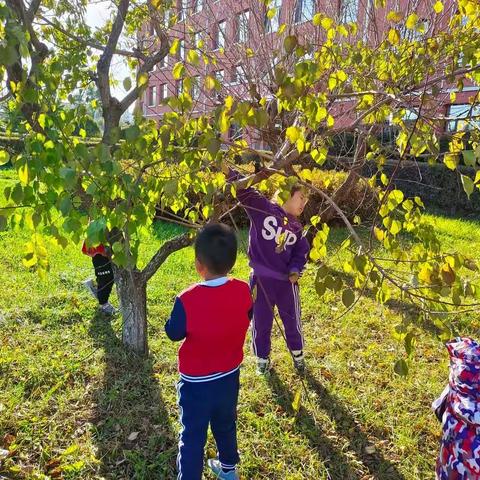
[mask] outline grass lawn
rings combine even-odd
[[[30,237],[25,231],[0,232],[0,433],[0,448],[10,447],[11,457],[0,461],[0,478],[43,479],[174,479],[178,428],[176,400],[176,344],[169,342],[162,329],[176,294],[197,279],[193,267],[192,249],[173,254],[150,282],[148,292],[150,357],[145,360],[126,354],[119,341],[120,319],[110,321],[96,313],[95,304],[80,283],[92,273],[90,262],[76,246],[50,248],[51,272],[44,281],[25,270],[21,262],[23,245]],[[401,321],[402,303],[392,303],[389,308],[376,305],[368,296],[360,300],[355,309],[339,319],[343,307],[334,295],[320,301],[313,287],[313,269],[302,280],[303,317],[308,356],[307,395],[303,394],[300,409],[296,415],[291,404],[301,384],[294,372],[281,336],[275,331],[273,357],[275,368],[268,379],[257,377],[252,356],[248,350],[242,374],[238,429],[242,460],[240,471],[243,480],[354,480],[407,480],[432,479],[440,427],[428,406],[447,382],[448,366],[446,349],[426,331],[419,340],[407,379],[393,375],[393,361],[403,354],[403,345],[392,336],[393,327]],[[480,259],[480,222],[431,216],[445,245]],[[175,228],[158,224],[146,242],[141,258],[146,259]],[[480,313],[457,320],[460,334],[478,335]],[[249,275],[244,251],[233,274],[245,279]],[[0,191],[14,180],[10,173],[0,172]],[[338,242],[346,234],[340,229],[333,231],[332,242]],[[214,445],[209,436],[207,453],[213,457]]]

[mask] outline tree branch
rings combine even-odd
[[[159,249],[142,271],[142,277],[146,283],[155,274],[158,269],[172,253],[189,246],[194,242],[194,236],[189,233],[186,233],[165,242]]]
[[[82,38],[75,35],[71,33],[67,30],[62,27],[58,22],[52,22],[47,18],[41,15],[37,18],[39,18],[48,25],[55,29],[67,37],[73,40],[82,45],[91,47],[97,50],[105,51],[106,46],[90,38]],[[145,59],[145,55],[140,51],[132,51],[121,49],[115,48],[113,53],[116,55],[143,60]]]

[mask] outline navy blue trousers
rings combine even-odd
[[[179,443],[179,451],[177,459],[178,480],[201,480],[204,462],[204,450],[209,424],[216,442],[220,462],[225,469],[232,468],[240,461],[237,447],[236,424],[239,387],[239,370],[219,379],[205,382],[190,382],[182,379],[178,384],[180,419],[182,426]]]

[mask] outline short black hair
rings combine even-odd
[[[237,253],[237,239],[233,230],[228,226],[224,224],[214,223],[206,226],[201,230],[196,239],[195,244],[195,256],[202,264],[206,266],[210,273],[217,275],[225,275],[232,269],[236,261]]]

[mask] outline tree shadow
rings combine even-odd
[[[93,436],[98,450],[96,456],[101,461],[100,470],[105,479],[116,479],[148,480],[153,478],[166,479],[175,479],[175,462],[177,446],[177,437],[170,423],[168,410],[163,400],[160,386],[155,378],[152,358],[143,358],[126,351],[113,329],[109,320],[97,314],[91,321],[89,332],[95,341],[95,346],[105,351],[105,368],[102,386],[94,393],[95,411],[92,421],[94,427]]]
[[[403,475],[394,464],[385,458],[380,452],[376,451],[369,454],[365,449],[372,444],[360,424],[340,401],[329,393],[308,371],[305,376],[306,385],[318,395],[317,406],[327,414],[335,425],[335,435],[327,435],[327,433],[306,408],[301,405],[296,415],[295,425],[298,431],[309,441],[311,448],[315,450],[327,469],[329,480],[362,480],[368,478],[379,480],[406,480]],[[292,405],[293,397],[286,385],[281,381],[276,372],[272,369],[268,381],[279,405],[291,415],[295,415]],[[348,441],[348,450],[343,443],[334,440],[337,435]],[[386,433],[382,438],[386,438]]]

